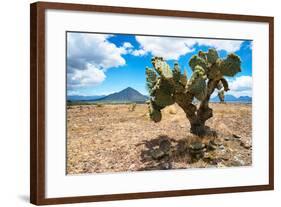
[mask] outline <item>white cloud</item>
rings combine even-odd
[[[209,46],[214,48],[218,50],[224,50],[228,52],[235,52],[239,50],[243,42],[244,41],[232,40],[226,40],[208,39],[198,39],[197,42],[199,46],[205,45],[203,46]]]
[[[113,35],[94,34],[76,33],[68,33],[67,44],[67,64],[68,88],[78,87],[93,86],[100,84],[106,78],[105,74],[106,70],[115,67],[124,66],[126,62],[122,55],[127,54],[129,49],[131,50],[133,46],[128,42],[123,43],[123,46],[119,47],[112,43],[107,40]]]
[[[140,45],[141,49],[132,54],[137,56],[142,55],[143,55],[148,52],[149,52],[154,56],[160,56],[164,58],[165,59],[171,59],[175,60],[179,58],[180,56],[193,51],[192,47],[196,41],[194,39],[163,37],[156,37],[140,36],[136,36],[136,39]]]
[[[194,50],[194,46],[197,44],[200,46],[207,46],[215,48],[218,50],[224,50],[228,52],[234,52],[239,50],[243,42],[244,41],[228,40],[202,39],[188,38],[160,37],[136,36],[136,39],[140,45],[140,49],[132,51],[132,55],[139,56],[145,55],[146,53],[150,53],[154,56],[160,56],[167,60],[177,60],[181,56],[191,52]]]
[[[71,67],[82,69],[86,67],[84,66],[89,63],[95,65],[100,68],[104,68],[106,69],[112,67],[116,67],[121,66],[125,64],[125,59],[121,55],[127,52],[125,50],[123,47],[118,47],[114,44],[109,42],[107,39],[111,35],[95,34],[68,33],[68,49],[67,53],[68,57],[67,57]]]
[[[252,77],[250,76],[241,76],[236,78],[232,81],[230,81],[230,86],[228,87],[232,90],[240,91],[243,90],[250,90],[252,87]]]
[[[133,48],[133,45],[132,44],[128,42],[124,42],[123,44],[123,48],[127,49],[128,48]]]
[[[87,96],[87,94],[83,93],[79,92],[81,91],[73,90],[68,90],[67,92],[67,96]]]
[[[69,74],[68,79],[68,85],[70,88],[85,87],[90,86],[94,86],[99,84],[104,81],[104,80],[106,77],[103,70],[100,69],[93,65],[89,64],[87,64],[86,69],[80,70],[78,69],[73,71],[73,73]]]
[[[141,49],[137,50],[133,50],[132,52],[132,55],[137,56],[142,56],[146,54],[147,52],[145,50]]]
[[[229,94],[233,95],[237,97],[242,96],[248,96],[252,97],[252,77],[250,76],[241,76],[232,80],[228,80],[230,91],[227,92],[227,94]]]

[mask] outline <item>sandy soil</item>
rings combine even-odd
[[[197,141],[199,138],[189,133],[189,123],[182,109],[176,105],[168,107],[163,110],[162,122],[155,123],[150,120],[147,114],[147,106],[144,104],[137,104],[135,108],[131,105],[84,105],[68,106],[67,113],[67,174],[93,173],[150,170],[189,168],[248,166],[251,165],[252,161],[252,125],[252,118],[251,104],[228,104],[210,104],[214,111],[214,117],[207,121],[207,125],[217,132],[217,137],[207,136],[203,138],[203,142],[208,146],[203,157],[194,160],[191,155],[184,146]],[[170,149],[168,155],[164,155],[159,158],[152,155],[155,150],[159,148],[163,140],[170,144]],[[212,141],[214,148],[210,148],[210,140]]]

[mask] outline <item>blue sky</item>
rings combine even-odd
[[[220,57],[224,58],[228,53],[233,52],[240,56],[242,63],[242,72],[238,73],[234,78],[228,78],[231,91],[227,93],[237,96],[246,95],[251,96],[252,90],[252,41],[211,39],[168,37],[161,37],[128,35],[84,33],[68,32],[67,35],[67,95],[82,95],[86,96],[93,95],[105,95],[122,90],[127,87],[134,88],[143,94],[148,94],[145,85],[145,66],[151,67],[151,58],[154,56],[162,56],[172,66],[176,60],[179,64],[182,71],[186,68],[189,78],[191,75],[191,71],[188,65],[188,61],[192,55],[197,54],[199,50],[206,51],[210,48],[215,48],[218,50]]]

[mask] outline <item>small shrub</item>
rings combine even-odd
[[[136,103],[134,103],[130,105],[129,110],[130,111],[132,112],[135,111],[136,105]]]
[[[102,107],[103,105],[101,103],[97,103],[96,106],[98,107]]]

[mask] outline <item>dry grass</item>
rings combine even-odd
[[[163,110],[163,117],[161,122],[157,123],[153,123],[149,118],[147,114],[147,106],[144,104],[137,104],[133,110],[128,109],[128,105],[123,105],[94,105],[72,106],[67,108],[67,174],[73,174],[107,172],[134,171],[142,170],[191,168],[236,166],[247,165],[251,165],[251,148],[247,147],[251,144],[251,126],[252,122],[251,117],[251,105],[247,104],[210,104],[214,111],[214,117],[207,121],[207,125],[216,130],[219,136],[214,140],[221,143],[222,148],[207,152],[204,158],[196,162],[192,161],[189,154],[185,153],[182,154],[177,150],[184,141],[191,142],[196,141],[198,138],[189,133],[189,123],[182,109],[176,105],[170,106]],[[149,156],[150,150],[158,147],[159,143],[162,139],[168,139],[172,146],[172,153],[167,159],[155,160]],[[215,137],[204,137],[203,142],[207,143]],[[241,139],[234,138],[233,135],[241,137]]]

